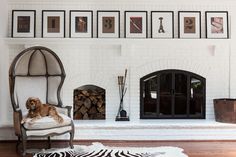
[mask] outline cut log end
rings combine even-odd
[[[74,91],[74,119],[82,119],[86,120],[93,119],[105,119],[105,90],[97,89],[97,90],[94,88],[84,90],[86,89],[81,90],[77,89]]]

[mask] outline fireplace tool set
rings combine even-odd
[[[120,102],[119,109],[116,117],[116,121],[129,121],[129,116],[128,118],[127,113],[124,109],[124,107],[123,103],[124,97],[126,93],[127,89],[127,87],[125,87],[126,83],[127,73],[127,69],[125,69],[125,75],[123,76],[118,76],[118,84],[119,88]]]

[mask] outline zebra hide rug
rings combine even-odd
[[[49,150],[37,153],[32,157],[187,157],[187,155],[183,153],[183,149],[175,147],[171,147],[167,146],[163,147],[116,147],[104,146],[103,144],[99,143],[93,143],[93,144],[89,146],[81,145],[76,145],[74,149],[67,149]]]

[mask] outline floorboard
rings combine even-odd
[[[85,140],[87,141],[75,141],[74,144],[89,145],[93,142],[100,142],[104,144],[104,145],[113,146],[123,146],[121,147],[128,146],[148,147],[167,146],[174,146],[183,148],[185,153],[190,157],[236,157],[236,141],[109,141],[105,141],[101,140],[95,141]],[[15,141],[0,141],[0,156],[3,157],[20,157],[19,152],[16,152],[15,147]],[[27,144],[32,148],[42,148],[47,145],[47,143],[43,141],[31,141]],[[60,148],[67,147],[68,143],[64,141],[52,141],[52,147],[56,148]],[[26,157],[32,157],[32,155],[28,153]]]

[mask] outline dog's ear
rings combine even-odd
[[[31,97],[27,99],[26,104],[26,108],[29,109],[30,107],[30,101],[32,98]]]
[[[36,98],[36,108],[41,106],[42,104],[39,98]]]

